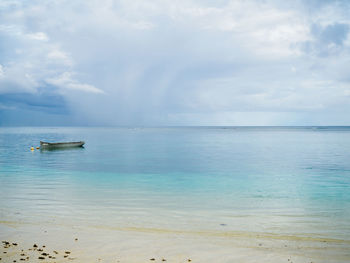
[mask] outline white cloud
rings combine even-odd
[[[97,88],[93,86],[88,84],[72,83],[68,83],[67,86],[67,88],[71,89],[80,90],[85,92],[98,93],[105,93],[102,90],[98,89]]]
[[[60,88],[60,89],[67,90],[72,89],[70,90],[75,90],[93,93],[104,93],[103,91],[91,85],[87,84],[83,84],[73,79],[73,73],[69,72],[65,72],[61,75],[53,78],[50,78],[46,79],[46,83],[53,85]]]
[[[34,33],[26,34],[26,36],[30,39],[42,41],[48,41],[49,39],[47,35],[43,32],[38,32]]]
[[[4,67],[0,64],[0,93],[6,93],[27,92],[34,93],[41,89],[45,88],[45,80],[50,78],[53,82],[49,84],[55,85],[62,90],[75,90],[94,93],[103,93],[97,88],[88,84],[82,84],[70,75],[66,78],[70,78],[64,83],[58,83],[60,81],[59,77],[55,79],[52,76],[66,76],[66,71],[71,70],[74,64],[71,56],[60,48],[58,44],[52,41],[48,38],[47,34],[43,32],[29,33],[19,25],[0,25],[0,31],[4,32],[1,37],[3,42],[8,49],[7,51],[14,50],[15,55],[6,61],[6,73]]]
[[[138,21],[140,22],[136,22],[132,24],[132,27],[136,29],[143,30],[148,30],[153,28],[154,26],[154,24],[150,22],[144,21]]]
[[[241,46],[258,55],[269,56],[273,55],[284,56],[292,56],[300,54],[298,48],[295,44],[312,39],[309,30],[309,25],[301,13],[293,10],[288,10],[280,9],[268,3],[253,1],[228,1],[228,4],[214,7],[209,7],[201,6],[197,3],[192,1],[170,3],[171,8],[165,8],[159,11],[170,17],[177,23],[186,25],[201,30],[208,30],[214,32],[221,31],[232,35],[231,41],[242,44]]]
[[[46,79],[46,82],[53,85],[58,86],[62,86],[66,85],[66,84],[71,82],[72,73],[68,72],[65,72],[59,76],[54,78],[50,78]]]
[[[58,61],[64,63],[65,65],[72,66],[73,64],[72,60],[68,54],[58,49],[54,49],[50,51],[47,56],[49,59]]]
[[[4,77],[4,72],[3,67],[0,63],[0,78]]]
[[[4,67],[1,67],[0,80],[0,93],[8,93],[25,92],[32,93],[36,91],[38,86],[37,80],[29,73],[31,65],[26,63],[19,65],[15,64],[11,64],[4,69]]]

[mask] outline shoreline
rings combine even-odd
[[[350,261],[350,241],[346,240],[311,238],[302,237],[298,239],[294,237],[270,235],[262,233],[254,234],[247,232],[233,233],[229,232],[215,233],[194,231],[190,232],[141,228],[118,228],[82,226],[69,226],[49,224],[39,225],[17,222],[0,222],[1,241],[18,244],[5,249],[3,243],[0,249],[1,253],[1,262],[52,262],[139,262],[263,262],[299,262],[312,263],[331,262],[344,263]],[[43,259],[39,259],[42,255],[32,249],[34,244],[44,250],[39,252],[49,254]],[[63,257],[65,251],[71,252],[67,257]],[[57,251],[60,257],[55,256],[53,251]],[[26,257],[21,257],[21,254],[26,254]]]

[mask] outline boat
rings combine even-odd
[[[40,141],[40,148],[43,149],[60,149],[65,148],[80,147],[84,147],[82,146],[86,143],[84,141],[72,142],[58,142],[52,143],[48,142]]]

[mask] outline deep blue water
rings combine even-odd
[[[327,237],[350,240],[350,128],[346,127],[264,127],[210,127],[178,128],[0,128],[0,221],[45,222],[68,224],[105,225],[123,227],[140,227],[229,231],[246,231]],[[85,140],[86,144],[84,148],[54,151],[30,151],[30,146],[39,146],[39,140],[54,141],[68,141]]]

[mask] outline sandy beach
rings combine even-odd
[[[314,238],[310,237],[282,236],[260,233],[238,232],[174,231],[165,229],[129,228],[122,229],[99,226],[68,226],[48,224],[44,225],[36,225],[31,223],[17,222],[1,222],[0,230],[2,242],[1,247],[1,262],[131,262],[232,262],[292,262],[297,263],[350,262],[350,242],[343,240]]]

